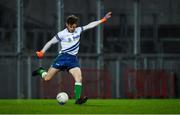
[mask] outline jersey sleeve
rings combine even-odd
[[[97,26],[101,23],[101,20],[97,20],[99,21],[94,21],[82,27],[83,31],[93,28]]]
[[[62,32],[57,33],[54,37],[59,41],[62,41],[62,37],[60,36],[62,36]]]
[[[55,44],[59,42],[59,40],[55,37],[54,36],[51,40],[46,43],[42,50],[44,52],[45,52],[50,48],[52,44]]]

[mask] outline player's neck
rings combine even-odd
[[[66,28],[69,33],[74,33],[74,31],[71,31],[67,28]]]

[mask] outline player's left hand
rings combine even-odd
[[[112,14],[112,12],[108,12],[104,17],[106,19],[107,19],[111,18]]]

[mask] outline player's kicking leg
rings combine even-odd
[[[50,80],[53,76],[55,76],[56,73],[59,72],[59,69],[58,69],[51,67],[49,69],[47,73],[46,71],[43,67],[39,67],[39,68],[32,72],[32,76],[36,76],[39,75],[40,76],[46,81]]]
[[[76,102],[75,100],[75,104],[80,104],[87,103],[85,102],[89,99],[86,97],[81,98],[83,97],[81,97],[82,85],[82,78],[81,71],[79,67],[76,67],[71,69],[70,68],[69,73],[74,77],[75,81],[74,91]]]

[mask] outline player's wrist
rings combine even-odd
[[[41,50],[42,51],[37,51],[36,54],[39,58],[42,58],[44,56],[44,52]]]
[[[103,23],[107,21],[107,18],[103,17],[105,18],[103,18],[100,20],[102,24]]]
[[[45,53],[41,50],[40,52],[43,54]]]

